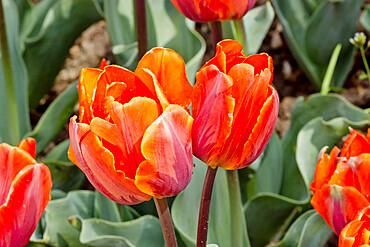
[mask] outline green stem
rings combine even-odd
[[[236,170],[228,170],[227,173],[228,187],[229,191],[230,211],[231,221],[232,231],[231,229],[232,237],[231,235],[232,245],[230,246],[237,247],[250,246],[250,244],[247,235],[247,229],[245,217],[242,202],[240,189],[238,171]]]
[[[365,65],[365,70],[366,68],[367,76],[370,83],[370,71],[369,66],[366,59],[364,47],[362,46],[360,46],[360,50],[364,65]]]
[[[7,37],[7,33],[5,23],[5,19],[3,9],[3,5],[2,0],[0,0],[0,41],[1,55],[4,74],[6,95],[7,97],[8,109],[8,117],[3,118],[8,120],[9,132],[9,140],[6,141],[13,144],[19,143],[20,137],[20,131],[18,119],[18,113],[14,81],[11,59],[10,54]]]
[[[207,241],[208,226],[210,205],[213,188],[215,178],[217,171],[217,167],[214,169],[209,166],[208,167],[207,172],[205,178],[202,193],[200,205],[198,224],[197,241],[197,247],[206,247]]]
[[[321,89],[321,94],[324,95],[328,94],[330,90],[330,83],[332,79],[336,65],[338,60],[342,45],[338,43],[333,52],[326,72],[324,77]]]
[[[141,59],[143,55],[147,52],[148,46],[147,30],[146,11],[146,7],[145,0],[135,0],[136,23],[136,27],[138,44],[138,56],[139,60]]]
[[[222,26],[221,22],[217,21],[213,22],[211,22],[211,29],[212,37],[212,41],[214,52],[216,52],[217,43],[223,39]]]
[[[238,20],[234,20],[233,22],[236,32],[236,37],[237,41],[239,41],[243,46],[245,51],[248,46],[247,43],[247,35],[245,29],[244,23],[242,19],[236,19]]]
[[[166,198],[158,199],[153,197],[156,207],[157,211],[160,221],[164,239],[166,247],[177,247],[177,244],[176,237],[174,229],[170,212],[167,202]]]

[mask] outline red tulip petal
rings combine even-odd
[[[36,162],[30,154],[19,148],[16,148],[4,143],[0,145],[0,174],[1,178],[0,181],[0,205],[6,202],[11,186],[12,182],[19,172],[27,166],[36,164]]]
[[[311,190],[315,193],[316,190],[319,189],[325,184],[329,182],[337,167],[338,157],[340,150],[339,148],[335,146],[332,150],[329,157],[329,155],[324,153],[328,147],[324,147],[320,152],[320,158],[316,167],[314,179],[310,186]]]
[[[94,69],[88,68],[86,69],[82,69],[80,73],[79,81],[78,85],[79,97],[79,106],[80,104],[79,110],[80,122],[87,123],[89,123],[94,116],[93,114],[92,107],[95,90],[97,85],[97,81],[100,75],[103,71],[98,69]]]
[[[136,186],[143,192],[159,198],[172,196],[177,194],[187,187],[190,181],[193,167],[192,158],[191,131],[193,120],[187,112],[179,106],[175,105],[169,105],[163,113],[146,131],[141,146],[142,152],[146,159],[139,167],[136,175],[135,182]]]
[[[121,102],[125,100],[123,98],[126,92],[127,86],[128,85],[123,82],[112,82],[107,88],[107,96],[112,96],[115,100]]]
[[[190,104],[192,92],[193,89],[186,76],[185,63],[179,54],[170,49],[158,48],[154,48],[146,53],[139,62],[135,72],[153,92],[154,94],[154,90],[153,80],[146,75],[142,75],[143,70],[140,69],[146,68],[154,74],[166,97],[171,104],[177,104],[185,108]]]
[[[26,139],[21,141],[17,146],[19,148],[23,150],[32,156],[33,159],[37,158],[36,157],[36,140],[34,138],[30,138],[30,137]]]
[[[247,92],[244,92],[243,100],[237,115],[234,115],[234,119],[231,133],[224,145],[221,151],[223,157],[222,159],[224,164],[221,167],[228,169],[241,166],[243,161],[243,156],[248,155],[243,153],[244,145],[250,140],[252,145],[256,141],[249,138],[256,125],[262,109],[267,100],[273,93],[278,94],[269,87],[268,82],[271,76],[270,70],[265,70],[259,75],[257,75],[255,81]],[[274,95],[269,106],[273,108],[277,100]],[[266,121],[270,118],[270,114],[268,112],[263,120]],[[274,126],[275,119],[271,118],[273,121],[268,124]],[[262,126],[266,123],[260,122]],[[259,134],[256,130],[255,134]],[[275,114],[274,110],[273,114]]]
[[[332,229],[338,235],[345,226],[347,224],[354,219],[356,215],[359,211],[365,207],[369,206],[369,203],[363,195],[359,191],[352,187],[343,187],[335,185],[325,185],[319,190],[317,190],[311,200],[311,204],[316,210],[325,220]]]
[[[134,179],[138,165],[145,160],[141,152],[141,140],[147,128],[154,122],[158,115],[157,105],[154,100],[142,97],[135,97],[130,102],[123,105],[117,102],[111,102],[109,112],[114,124],[98,118],[94,118],[90,126],[93,133],[120,148],[115,152],[111,147],[105,146],[115,155],[115,165],[116,169],[123,171],[127,177]],[[117,159],[120,155],[119,164]]]
[[[103,70],[107,65],[108,67],[108,64],[105,58],[104,57],[101,61],[99,68],[99,69]]]
[[[351,133],[348,137],[343,146],[341,156],[343,157],[350,158],[348,157],[358,156],[363,153],[370,153],[370,141],[359,132],[355,130],[351,129]]]
[[[203,69],[197,73],[197,82],[194,88],[192,107],[193,116],[195,120],[193,126],[193,138],[194,154],[209,165],[215,167],[218,165],[216,159],[226,139],[230,134],[233,118],[233,113],[235,104],[235,100],[231,96],[231,92],[232,82],[228,76],[220,72],[216,66],[212,65]]]
[[[266,53],[260,53],[262,54],[257,54],[249,56],[245,61],[245,63],[252,65],[254,67],[254,71],[255,75],[259,74],[266,69],[267,69],[271,72],[272,76],[271,76],[269,84],[271,85],[271,83],[273,79],[273,61],[271,57]]]
[[[355,174],[357,177],[359,183],[360,191],[365,197],[366,198],[370,201],[370,182],[369,184],[370,178],[370,153],[364,153],[357,157],[353,157],[349,159],[348,163],[352,164],[353,169],[355,169]]]
[[[365,223],[359,220],[355,220],[353,221],[352,221],[344,227],[339,236],[338,246],[343,247],[349,247],[354,246],[356,237],[360,231],[361,227]],[[359,246],[357,245],[355,245],[355,246]]]
[[[11,185],[10,192],[5,203],[0,206],[0,246],[24,246],[28,243],[29,239],[34,231],[43,212],[50,199],[50,193],[52,185],[51,177],[49,169],[43,164],[33,164],[25,167],[14,179]],[[18,163],[14,160],[11,165],[15,165]]]
[[[355,171],[355,168],[349,164],[346,160],[345,160],[340,159],[338,163],[335,171],[331,177],[328,183],[329,185],[350,186],[355,188],[360,191],[361,191],[360,185]]]
[[[145,68],[143,68],[136,71],[136,73],[141,77],[143,81],[150,82],[150,87],[152,87],[151,90],[154,91],[163,109],[164,109],[170,105],[166,95],[163,90],[156,77],[151,71]]]
[[[76,123],[76,117],[72,117],[70,121],[69,130],[71,142],[75,158],[69,153],[70,160],[76,159],[80,168],[94,187],[107,197],[112,200],[118,203],[130,205],[139,203],[150,199],[150,196],[143,193],[136,188],[133,180],[125,176],[124,172],[115,169],[115,163],[114,158],[111,152],[102,146],[102,144],[98,137],[90,131],[90,127],[86,124]]]

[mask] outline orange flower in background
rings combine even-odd
[[[136,204],[149,199],[153,196],[159,198],[176,195],[186,187],[190,181],[193,166],[192,159],[191,132],[193,120],[185,109],[190,104],[192,88],[186,77],[184,60],[171,49],[155,48],[145,54],[134,73],[124,68],[114,65],[106,66],[102,69],[85,69],[81,71],[79,83],[80,122],[76,123],[76,117],[71,118],[69,129],[71,142],[69,157],[86,175],[95,188],[113,201],[124,204]]]
[[[233,20],[242,18],[255,4],[257,0],[171,0],[175,7],[184,15],[188,18],[194,21],[199,22],[207,22],[229,20]]]
[[[276,91],[271,85],[273,77],[273,66],[271,57],[264,53],[250,56],[246,56],[242,51],[242,45],[235,40],[225,40],[218,43],[215,57],[205,64],[197,74],[197,79],[193,94],[192,113],[194,118],[193,131],[193,144],[194,154],[203,161],[213,168],[218,166],[228,170],[244,168],[253,162],[261,153],[267,144],[273,131],[277,117],[279,105],[279,99]]]
[[[311,203],[318,213],[322,216],[337,235],[339,235],[341,231],[347,224],[353,220],[357,213],[365,207],[370,206],[370,128],[367,137],[355,130],[351,130],[351,133],[346,140],[343,146],[342,152],[335,146],[329,155],[325,153],[327,147],[323,148],[320,153],[319,160],[316,168],[314,180],[310,186],[314,194],[311,200]]]
[[[4,143],[0,145],[0,241],[0,247],[7,247],[25,246],[28,242],[38,223],[45,208],[50,200],[50,194],[52,183],[50,172],[47,166],[35,161],[36,142],[33,138],[28,138],[19,143],[16,148]]]
[[[350,222],[341,232],[339,236],[338,247],[358,247],[362,246],[364,247],[370,245],[370,205],[360,211],[353,221]]]

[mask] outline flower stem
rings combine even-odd
[[[209,166],[206,174],[202,192],[199,215],[198,224],[197,243],[197,247],[205,247],[207,242],[208,225],[209,219],[209,212],[211,199],[213,188],[215,178],[217,170],[217,167],[214,169]]]
[[[361,44],[360,49],[360,50],[363,61],[367,74],[367,76],[370,83],[370,71],[369,66],[366,59],[364,47]]]
[[[8,130],[9,136],[9,140],[6,141],[11,144],[15,144],[19,142],[20,138],[20,132],[18,118],[18,113],[14,81],[11,59],[10,54],[7,37],[7,33],[5,23],[5,18],[3,10],[3,5],[2,0],[0,0],[0,47],[3,69],[4,73],[6,96],[7,96],[8,112],[8,116],[2,116],[8,120],[8,125],[10,129]]]
[[[140,60],[142,57],[146,52],[148,48],[147,28],[146,13],[146,7],[145,0],[135,0],[136,23],[136,27],[138,44],[138,59]]]
[[[176,237],[172,221],[171,216],[167,202],[166,198],[158,199],[153,197],[156,207],[157,211],[160,221],[164,239],[166,247],[177,247],[177,244]]]
[[[234,20],[233,22],[236,32],[236,38],[243,46],[245,50],[248,46],[247,41],[247,35],[246,33],[243,19],[236,19],[238,20]]]
[[[232,234],[231,238],[232,242],[232,246],[239,247],[250,246],[250,244],[247,235],[247,230],[245,217],[242,202],[239,181],[238,170],[227,170],[227,176],[229,193],[230,209],[231,222],[232,230]]]
[[[214,52],[216,52],[217,43],[223,39],[222,29],[222,25],[221,22],[217,21],[213,22],[211,22],[211,29],[212,37],[212,41]]]

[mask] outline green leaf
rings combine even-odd
[[[223,28],[224,38],[230,38],[238,40],[244,47],[243,51],[248,55],[255,54],[259,51],[263,41],[265,38],[275,17],[275,12],[269,1],[265,4],[260,6],[252,9],[240,20],[230,21],[225,21],[223,24]]]
[[[328,121],[324,121],[320,116],[308,122],[300,131],[297,138],[296,159],[297,163],[307,187],[308,188],[310,183],[313,181],[315,170],[320,150],[325,146],[333,147],[345,135],[349,132],[349,127],[360,128],[370,124],[369,120],[354,122],[342,117],[332,119]]]
[[[0,121],[0,142],[6,142],[12,145],[16,145],[20,140],[22,136],[31,130],[28,109],[28,98],[27,94],[28,80],[26,68],[20,52],[19,41],[19,27],[17,7],[13,1],[9,0],[2,1],[4,13],[7,36],[8,47],[10,63],[6,59],[4,54],[0,54],[0,113],[2,121]],[[9,99],[10,95],[7,95],[6,84],[15,88],[15,99]],[[12,114],[17,114],[15,117],[17,121],[16,123],[11,123]],[[4,61],[11,70],[4,71]],[[6,72],[11,75],[12,81],[5,80],[10,77],[5,75]],[[11,106],[16,109],[16,112],[10,112]]]
[[[246,194],[249,199],[260,193],[268,192],[272,193],[279,194],[281,186],[283,171],[283,159],[282,146],[281,141],[275,131],[266,147],[266,148],[260,157],[252,164],[247,169],[243,169],[239,170],[240,176],[246,187]],[[249,175],[247,170],[255,170],[254,174]],[[248,179],[248,175],[253,178]]]
[[[205,42],[199,34],[194,30],[194,23],[186,19],[173,5],[170,1],[162,0],[147,1],[148,44],[150,48],[159,46],[173,49],[181,55],[185,62],[189,81],[194,84],[195,74],[198,69],[206,48]],[[112,49],[119,64],[132,70],[134,70],[137,64],[136,30],[134,16],[134,6],[133,1],[117,0],[105,1],[105,14],[109,33],[113,48]]]
[[[195,157],[194,159],[195,166],[193,169],[193,173],[191,181],[187,188],[177,196],[172,206],[172,216],[174,224],[182,239],[187,246],[195,246],[196,242],[197,228],[200,201],[203,184],[206,172],[208,166]],[[231,233],[232,229],[230,217],[230,210],[228,186],[226,171],[222,169],[218,169],[214,185],[212,196],[209,219],[208,240],[208,244],[217,244],[220,246],[232,246],[231,241]]]
[[[361,25],[365,28],[368,34],[370,35],[370,4],[366,4],[364,10],[360,17],[360,21]]]
[[[264,246],[268,243],[274,240],[279,239],[296,214],[298,209],[297,205],[301,205],[301,202],[297,201],[271,193],[264,193],[256,196],[247,203],[245,207],[245,215],[247,223],[248,233],[251,244],[251,246]]]
[[[79,189],[86,182],[86,178],[83,172],[75,165],[68,159],[67,153],[69,146],[70,140],[66,140],[59,144],[55,147],[48,153],[43,161],[50,169],[53,181],[53,189],[58,189],[67,192],[71,190]]]
[[[268,246],[281,247],[297,247],[299,242],[299,239],[302,233],[302,231],[306,223],[311,216],[315,214],[316,210],[309,210],[296,219],[292,225],[290,227],[288,231],[284,237],[278,244],[273,244]]]
[[[370,120],[370,115],[361,109],[350,104],[347,100],[340,96],[333,94],[323,95],[317,94],[313,94],[304,101],[302,97],[298,98],[293,109],[291,123],[291,125],[282,140],[283,145],[284,163],[284,173],[281,194],[293,199],[305,201],[308,197],[306,185],[299,170],[296,159],[296,149],[298,133],[305,124],[316,117],[322,117],[323,120],[327,121],[339,117],[344,117],[353,122],[356,123]]]
[[[31,242],[38,243],[45,243],[52,246],[66,246],[83,247],[89,245],[82,244],[79,240],[80,232],[68,222],[69,217],[77,215],[84,219],[93,218],[94,214],[94,192],[90,191],[75,191],[68,193],[66,198],[50,201],[44,213],[45,227],[41,240],[34,235],[31,239]]]
[[[74,107],[78,101],[77,81],[72,84],[61,94],[52,102],[40,119],[35,128],[28,136],[35,138],[37,143],[37,147],[36,152],[37,154],[41,152],[59,133],[68,121],[73,111]]]
[[[48,92],[53,84],[55,77],[61,68],[68,54],[70,48],[73,44],[75,40],[87,27],[103,18],[100,7],[97,0],[60,0],[55,2],[46,12],[40,11],[42,14],[35,16],[43,18],[41,27],[36,34],[31,29],[26,32],[30,34],[24,39],[25,47],[23,55],[28,71],[30,84],[29,88],[30,104],[31,109],[37,107],[41,98]],[[33,28],[38,29],[39,25],[35,25],[35,23],[40,23],[40,19],[30,23],[34,25]]]
[[[278,0],[272,0],[280,20],[284,28],[284,34],[289,47],[300,66],[307,76],[318,90],[320,89],[332,52],[337,44],[342,44],[342,51],[333,77],[334,85],[338,87],[342,86],[354,62],[355,48],[347,41],[357,31],[357,20],[364,1],[362,0],[354,1],[350,0],[336,1],[325,0],[317,1],[313,4],[306,4],[314,1]]]
[[[138,247],[143,246],[164,247],[164,242],[160,223],[158,219],[152,216],[143,216],[138,219],[122,223],[110,222],[99,219],[90,219],[82,220],[82,228],[80,237],[81,243],[87,244],[90,246],[107,246],[105,247],[114,246],[124,246],[131,247],[136,246]]]

